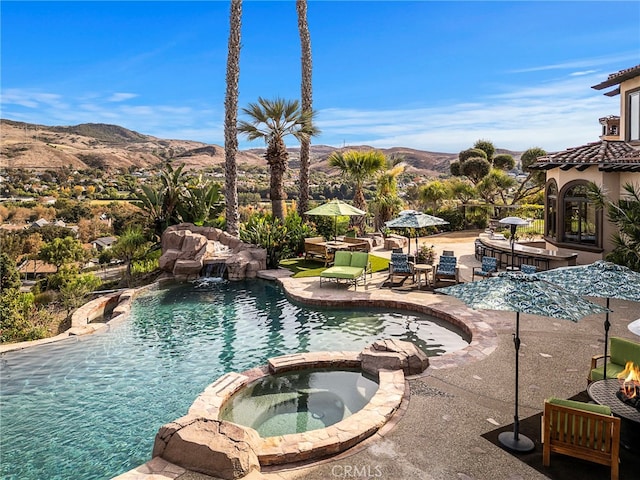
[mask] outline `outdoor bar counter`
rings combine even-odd
[[[523,263],[534,265],[540,270],[545,270],[565,266],[575,266],[577,263],[578,252],[574,252],[549,250],[520,244],[516,242],[514,246],[515,263],[516,267]],[[479,239],[485,249],[484,256],[494,256],[498,258],[500,263],[504,265],[511,265],[511,243],[507,240],[498,240],[489,238],[487,235],[480,235]]]

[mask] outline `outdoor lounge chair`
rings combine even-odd
[[[537,267],[533,265],[525,264],[521,264],[520,269],[522,273],[527,274],[535,274],[537,270]]]
[[[486,278],[490,277],[497,273],[497,259],[494,257],[483,256],[482,259],[482,263],[481,267],[473,267],[472,274],[472,280],[474,280],[476,275]]]
[[[452,256],[441,255],[437,266],[434,275],[434,284],[437,284],[438,280],[454,281],[456,284],[459,283],[459,268],[457,265],[457,257]]]
[[[415,273],[413,268],[413,264],[409,261],[409,255],[404,253],[392,253],[389,265],[389,276],[387,280],[391,282],[391,286],[393,286],[393,276],[399,276],[403,277],[402,284],[410,276],[414,282],[415,280]]]
[[[320,285],[327,281],[335,281],[338,283],[343,280],[347,283],[353,284],[356,290],[359,281],[362,280],[366,285],[366,274],[369,269],[369,254],[365,252],[335,251],[334,265],[321,272],[320,277]]]
[[[611,409],[606,406],[553,398],[545,401],[542,423],[543,463],[545,467],[549,466],[552,452],[558,453],[605,465],[611,467],[611,480],[617,480],[619,473],[619,459],[621,419],[611,415]]]

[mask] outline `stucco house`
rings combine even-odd
[[[602,126],[600,141],[572,148],[538,158],[531,168],[546,171],[545,199],[545,228],[544,237],[546,248],[552,250],[569,249],[579,253],[578,263],[585,264],[602,258],[614,248],[610,237],[617,229],[608,220],[605,212],[595,206],[587,196],[587,186],[590,181],[602,187],[610,200],[615,201],[625,197],[623,186],[628,183],[635,184],[640,188],[640,65],[611,74],[605,81],[591,87],[597,90],[615,87],[603,94],[610,97],[620,96],[620,116],[612,115],[599,119]]]

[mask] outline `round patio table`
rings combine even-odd
[[[592,400],[601,405],[605,405],[610,407],[613,414],[621,418],[621,443],[626,449],[636,451],[640,450],[640,411],[617,398],[616,393],[620,388],[621,382],[617,379],[606,379],[591,383],[587,388],[587,393]]]
[[[417,276],[417,285],[420,289],[422,273],[424,274],[425,280],[425,287],[430,287],[429,275],[433,270],[433,265],[427,264],[414,264],[413,268]]]

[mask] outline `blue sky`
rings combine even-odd
[[[489,139],[499,148],[523,150],[537,145],[551,152],[599,140],[599,117],[619,113],[619,96],[610,98],[589,87],[606,79],[609,74],[640,63],[640,2],[473,1],[419,2],[389,1],[309,1],[308,14],[313,56],[313,93],[318,125],[322,132],[312,143],[337,146],[365,144],[382,148],[397,146],[456,153],[471,146],[477,139]],[[110,123],[162,138],[195,140],[222,145],[229,5],[227,1],[170,2],[166,1],[114,2],[1,1],[1,118],[48,125],[72,125],[89,122]],[[240,107],[263,97],[300,98],[300,49],[294,1],[244,1],[243,12],[240,90]],[[240,139],[240,148],[259,147],[263,144]]]

